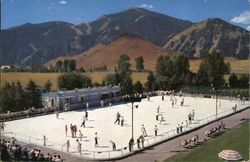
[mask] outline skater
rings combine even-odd
[[[67,133],[68,129],[67,125],[65,125],[65,135],[67,138]]]
[[[89,103],[87,101],[86,105],[87,111],[89,107]],[[86,111],[85,110],[85,112],[86,112]]]
[[[59,114],[58,109],[55,113],[56,113],[56,117],[58,120]]]
[[[75,124],[74,126],[74,136],[76,137],[77,130],[77,126]]]
[[[182,98],[181,105],[179,106],[183,106],[184,102],[184,98]]]
[[[140,137],[136,140],[137,144],[137,148],[140,149]]]
[[[172,109],[174,106],[174,100],[172,100]]]
[[[85,120],[88,120],[88,111],[85,110]],[[88,104],[88,103],[87,102],[87,104]]]
[[[113,106],[112,105],[112,102],[110,100],[109,102],[109,107]]]
[[[193,108],[192,112],[192,116],[191,114],[192,118],[193,121],[194,119],[195,113]]]
[[[176,128],[177,130],[177,134],[179,134],[179,126],[180,128],[179,122]]]
[[[150,100],[150,96],[148,94],[147,99],[149,102]]]
[[[66,143],[67,152],[69,152],[70,145],[70,141],[68,139]]]
[[[116,124],[117,121],[119,126],[120,122],[120,116],[121,116],[119,112],[117,112],[116,116],[116,120],[114,124]]]
[[[183,122],[181,122],[180,129],[180,133],[184,132],[182,130],[183,126]]]
[[[155,136],[157,136],[158,132],[158,128],[156,124],[154,129],[155,133]]]
[[[95,147],[98,147],[98,139],[97,132],[95,132],[95,139],[94,137],[95,141]]]
[[[70,127],[72,138],[74,138],[74,128],[72,124],[70,124]]]
[[[162,101],[164,101],[164,95],[162,95]]]
[[[3,133],[4,131],[4,130],[6,126],[4,123],[5,122],[1,122],[0,128]]]
[[[160,104],[157,108],[157,113],[159,113],[160,109]]]
[[[114,143],[111,139],[110,142],[112,145],[113,152],[114,151],[116,151],[116,146],[115,141]]]
[[[125,117],[121,116],[121,124],[122,128],[124,124],[124,118]]]
[[[104,107],[104,103],[102,99],[100,102],[101,107]]]
[[[129,150],[130,152],[133,151],[134,139],[132,137],[129,142]]]
[[[191,113],[188,114],[189,126],[191,123],[191,119],[192,121],[191,115],[192,117]]]
[[[140,138],[142,144],[142,148],[144,148],[144,143],[145,139],[143,135],[141,135]]]
[[[146,130],[144,126],[144,124],[142,124],[141,131],[143,136],[147,136]]]
[[[80,141],[82,141],[83,135],[83,134],[80,129],[79,132]]]
[[[160,124],[164,121],[164,118],[162,114],[159,115],[161,115]]]
[[[83,127],[81,126],[85,127],[86,117],[84,115],[82,123],[80,127]]]
[[[43,136],[44,146],[46,146],[46,141],[48,140],[45,135]]]
[[[81,144],[78,139],[76,140],[77,144],[77,149],[80,154],[81,154]]]

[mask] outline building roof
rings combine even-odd
[[[53,92],[43,93],[42,96],[45,97],[69,97],[78,95],[80,96],[89,95],[105,93],[109,93],[110,91],[113,92],[118,92],[122,89],[118,86],[113,86],[115,87],[108,87],[92,88],[87,88],[79,89],[64,91]]]

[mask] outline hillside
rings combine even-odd
[[[81,54],[76,56],[66,57],[61,57],[54,60],[48,62],[46,65],[55,65],[56,61],[60,60],[69,59],[75,59],[77,68],[83,67],[87,69],[105,65],[110,69],[114,70],[112,69],[117,65],[120,55],[121,55],[125,54],[129,56],[131,60],[131,64],[134,65],[135,63],[135,57],[142,56],[143,56],[144,60],[144,65],[146,69],[153,69],[155,65],[157,57],[160,55],[165,54],[174,54],[174,53],[166,50],[161,47],[156,45],[137,36],[129,34],[124,34],[111,43],[107,45],[97,46]]]
[[[181,53],[185,53],[190,57],[201,58],[207,50],[210,52],[214,49],[223,53],[227,57],[234,57],[240,59],[248,59],[249,55],[249,47],[250,49],[249,40],[250,36],[249,31],[239,27],[230,24],[220,19],[209,19],[193,25],[189,28],[178,34],[169,40],[164,46],[164,48]]]
[[[2,65],[29,65],[33,62],[40,63],[42,64],[61,56],[70,56],[78,54],[98,45],[104,45],[108,44],[120,36],[125,33],[133,34],[160,46],[164,45],[170,38],[191,26],[191,22],[178,19],[139,8],[131,8],[121,12],[102,16],[98,19],[88,24],[73,24],[62,22],[51,22],[36,24],[27,24],[1,31],[2,35],[2,48],[3,56]]]

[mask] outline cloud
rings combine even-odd
[[[234,17],[231,21],[235,23],[246,24],[250,24],[250,11],[245,11],[238,16]]]
[[[153,5],[149,4],[143,4],[138,7],[145,8],[150,8],[150,9],[154,8]]]
[[[57,3],[65,5],[66,3],[67,5],[67,1],[65,0],[61,0]]]
[[[246,30],[247,29],[249,32],[250,30],[250,26],[247,26]]]

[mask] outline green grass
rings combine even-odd
[[[230,149],[234,150],[238,152],[243,156],[244,160],[249,160],[249,120],[246,121],[235,128],[231,130],[229,130],[216,138],[210,139],[201,145],[192,150],[189,151],[184,153],[177,154],[170,158],[165,160],[165,162],[172,161],[223,161],[218,158],[218,153],[226,149]]]

